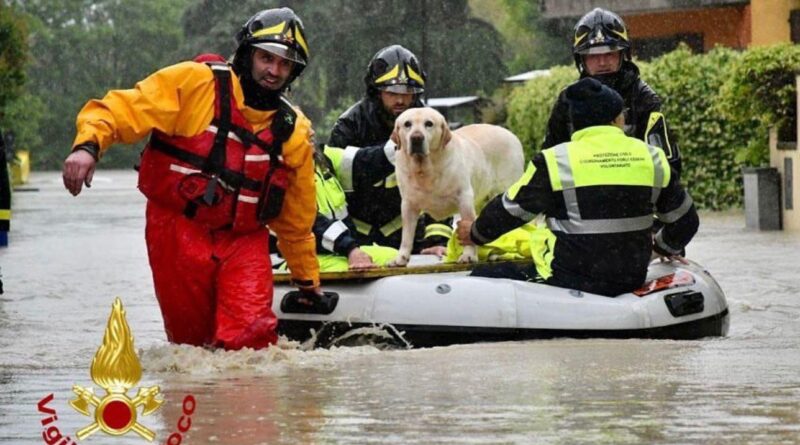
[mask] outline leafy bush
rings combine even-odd
[[[665,116],[681,151],[683,162],[682,182],[700,208],[721,209],[740,206],[742,198],[741,164],[737,161],[736,154],[755,136],[753,127],[742,125],[727,118],[722,111],[721,90],[724,83],[733,73],[742,54],[726,48],[717,48],[706,54],[693,54],[684,46],[641,67],[642,76],[662,98]]]
[[[25,65],[28,49],[26,37],[27,31],[24,21],[15,10],[0,3],[0,110],[4,109],[6,105],[21,95],[23,86],[26,80],[25,71]]]
[[[722,87],[721,110],[730,121],[742,126],[756,128],[756,132],[738,153],[738,159],[750,165],[766,165],[769,160],[767,131],[769,127],[775,126],[783,130],[788,130],[792,135],[785,140],[797,140],[796,131],[796,92],[795,77],[800,69],[800,46],[786,43],[772,46],[754,48],[744,53],[734,68]]]

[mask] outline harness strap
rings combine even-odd
[[[282,145],[293,133],[297,115],[289,102],[283,96],[270,127],[273,138],[272,144],[266,143],[249,130],[233,123],[231,115],[231,71],[226,63],[206,62],[207,66],[211,69],[215,80],[215,115],[210,126],[216,127],[213,143],[208,156],[204,157],[177,147],[153,135],[150,141],[150,147],[196,168],[205,175],[211,176],[201,200],[208,205],[213,205],[216,189],[224,184],[226,188],[235,190],[244,189],[257,192],[262,190],[265,184],[269,183],[277,167],[283,166]],[[265,178],[261,181],[248,178],[242,173],[225,168],[228,141],[229,137],[238,138],[245,147],[256,146],[269,155],[269,167]],[[196,214],[199,203],[189,200],[184,209],[184,215],[192,219]]]
[[[203,199],[208,206],[213,203],[216,188],[218,185],[216,179],[224,168],[226,156],[228,134],[231,126],[230,87],[230,69],[226,67],[219,67],[218,64],[209,64],[214,75],[217,92],[216,99],[218,106],[218,130],[215,136],[213,145],[208,157],[202,169],[203,172],[212,176],[212,180],[208,183]],[[193,214],[196,210],[197,204],[190,202],[187,206],[186,211]]]
[[[271,159],[267,173],[263,183],[269,185],[278,167],[283,167],[282,147],[283,143],[289,139],[294,130],[296,119],[296,113],[289,102],[282,96],[280,96],[281,101],[271,123],[270,128],[273,140],[271,145],[267,149]],[[263,206],[267,204],[268,197],[259,205]],[[258,213],[260,218],[261,213],[260,210]],[[263,145],[259,145],[263,150]]]
[[[230,125],[230,131],[236,135],[241,141],[243,145],[247,148],[253,145],[258,147],[267,154],[270,150],[270,145],[261,140],[254,134],[247,129],[232,123]],[[212,125],[216,125],[220,122],[215,118],[212,122]]]
[[[201,170],[205,162],[206,158],[174,146],[164,141],[153,135],[150,141],[150,147],[180,161],[191,165]],[[253,191],[257,191],[261,189],[262,182],[247,178],[239,172],[237,172],[224,168],[218,173],[218,178],[234,189],[242,188]]]

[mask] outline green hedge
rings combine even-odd
[[[682,153],[684,170],[681,180],[700,208],[719,209],[741,206],[742,196],[741,164],[736,161],[736,154],[743,146],[742,141],[752,138],[752,129],[735,124],[720,111],[722,85],[730,76],[741,54],[728,49],[718,48],[706,54],[693,54],[684,47],[657,59],[642,67],[642,77],[662,96],[664,112]]]
[[[741,126],[755,128],[755,134],[738,154],[738,159],[750,165],[766,165],[769,159],[767,129],[774,126],[788,130],[792,137],[785,140],[796,140],[796,128],[788,128],[796,125],[796,94],[795,77],[800,69],[800,46],[791,44],[781,44],[773,46],[746,51],[734,67],[730,76],[723,86],[721,109],[726,118]]]
[[[709,209],[723,209],[742,206],[741,166],[762,165],[768,160],[767,127],[794,119],[794,76],[800,66],[800,49],[795,45],[780,45],[739,52],[720,47],[705,54],[693,54],[684,46],[649,63],[638,62],[643,78],[662,98],[664,111],[683,155],[682,181],[699,207]],[[533,79],[511,93],[508,104],[507,126],[521,138],[528,156],[540,148],[550,111],[559,91],[578,76],[573,66],[555,67],[549,76]]]

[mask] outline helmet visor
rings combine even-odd
[[[399,94],[418,94],[424,92],[424,88],[409,85],[405,84],[394,84],[392,85],[377,86],[379,90]]]
[[[261,42],[259,43],[253,43],[252,46],[263,50],[301,65],[305,65],[305,61],[299,52],[293,48],[283,44],[274,42]]]
[[[624,49],[617,45],[611,45],[602,45],[594,46],[577,51],[580,55],[595,54],[604,54],[621,51]]]

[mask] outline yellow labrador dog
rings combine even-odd
[[[421,212],[426,212],[436,219],[442,219],[458,214],[464,220],[474,220],[476,216],[476,205],[482,205],[498,194],[502,193],[522,175],[524,167],[524,156],[520,141],[513,133],[499,126],[480,124],[470,125],[451,131],[444,117],[437,111],[431,108],[415,108],[407,110],[397,117],[391,138],[396,145],[396,176],[402,200],[402,239],[398,255],[390,262],[389,266],[405,266],[409,261],[416,225]],[[475,246],[466,246],[458,262],[477,262],[477,254]]]

